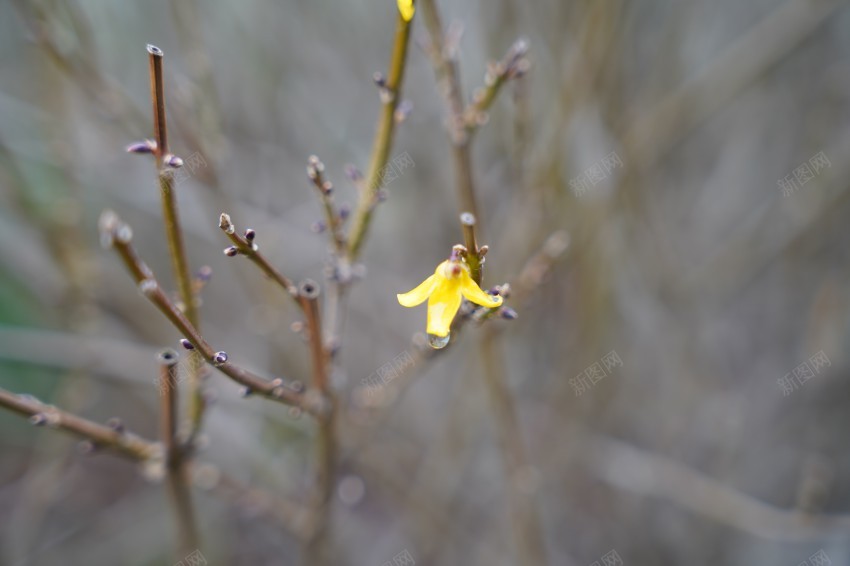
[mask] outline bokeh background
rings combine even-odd
[[[444,23],[462,22],[458,58],[466,97],[482,83],[487,62],[499,59],[519,36],[530,44],[531,71],[502,90],[472,148],[483,244],[489,244],[485,283],[512,281],[522,290],[508,301],[520,317],[468,327],[445,352],[424,358],[365,402],[359,386],[387,363],[416,348],[410,338],[424,327],[424,309],[399,308],[394,295],[419,284],[461,239],[443,102],[420,40],[427,34],[417,14],[404,91],[414,110],[398,130],[392,155],[408,154],[415,165],[387,185],[361,260],[367,271],[348,301],[335,384],[342,400],[341,449],[330,531],[335,564],[376,566],[411,559],[419,564],[702,565],[850,564],[850,424],[848,258],[850,203],[850,8],[839,0],[467,0],[440,3]],[[124,152],[126,144],[152,136],[146,43],[163,48],[171,149],[204,160],[178,188],[190,262],[214,270],[203,296],[203,334],[233,360],[264,375],[308,379],[310,352],[289,326],[300,318],[290,301],[243,258],[226,258],[217,214],[228,210],[237,226],[256,228],[261,249],[292,279],[323,278],[327,239],[309,230],[322,211],[303,170],[311,153],[321,157],[341,203],[357,201],[345,165],[367,166],[379,105],[371,74],[387,66],[396,15],[392,0],[199,1],[0,1],[0,387],[33,395],[97,421],[119,416],[136,433],[157,436],[156,352],[180,337],[139,294],[113,253],[100,248],[96,222],[103,208],[114,208],[133,228],[138,249],[166,285],[172,285],[152,162]],[[174,564],[174,522],[163,485],[142,467],[108,454],[81,455],[75,439],[2,410],[0,417],[0,563],[7,565]],[[287,521],[282,500],[299,500],[310,477],[315,426],[274,403],[239,397],[237,386],[215,373],[195,498],[203,539],[199,549],[209,564],[301,564],[302,546]],[[567,242],[569,246],[543,275],[528,261]],[[600,178],[598,166],[613,154],[618,162]],[[221,490],[223,477],[243,488]]]

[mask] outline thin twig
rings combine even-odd
[[[176,438],[177,424],[177,404],[178,394],[177,385],[179,381],[177,373],[178,362],[179,358],[176,352],[170,349],[165,349],[158,354],[157,358],[160,365],[160,370],[157,383],[160,396],[160,433],[165,452],[166,461],[170,467],[179,463],[181,448]]]
[[[528,70],[529,64],[526,55],[528,49],[527,42],[521,39],[515,42],[501,61],[490,66],[485,77],[485,87],[476,91],[469,107],[465,106],[460,78],[460,72],[456,57],[460,30],[456,27],[449,42],[446,38],[436,0],[422,0],[424,7],[423,17],[430,37],[430,43],[425,46],[434,67],[439,90],[444,95],[448,114],[448,132],[453,148],[452,153],[460,211],[479,217],[470,154],[471,135],[487,121],[487,112],[504,84],[509,80],[520,76]]]
[[[173,507],[179,532],[179,542],[176,552],[177,560],[199,547],[199,539],[184,453],[177,439],[177,415],[178,379],[177,370],[179,357],[176,352],[170,349],[165,349],[159,353],[160,372],[158,378],[158,386],[161,398],[161,436],[164,447],[168,490]]]
[[[408,20],[399,12],[397,18],[396,30],[387,79],[380,86],[382,105],[368,168],[353,221],[348,243],[348,253],[350,261],[354,261],[359,255],[375,207],[377,203],[378,191],[382,182],[382,174],[387,164],[396,124],[395,113],[401,99],[401,88],[406,65],[410,32],[413,19]]]
[[[485,86],[473,92],[472,101],[464,111],[464,126],[470,134],[488,121],[487,113],[495,100],[500,90],[506,82],[522,77],[530,69],[530,63],[526,56],[528,52],[528,44],[526,40],[521,38],[513,43],[501,61],[489,64],[484,78]]]
[[[328,410],[324,418],[319,419],[317,436],[314,505],[315,518],[314,520],[315,530],[309,542],[308,553],[313,558],[312,562],[325,560],[321,557],[322,548],[328,545],[328,530],[330,523],[330,509],[334,483],[336,456],[336,436],[335,432],[336,404],[328,373],[328,354],[323,337],[318,305],[319,291],[318,286],[314,281],[306,280],[299,285],[298,293],[302,300],[302,307],[305,315],[309,342],[312,354],[313,386],[321,393]]]
[[[324,164],[314,155],[309,157],[307,169],[308,177],[317,190],[324,211],[326,228],[337,256],[345,255],[346,240],[342,229],[343,218],[335,204],[333,196],[333,184],[324,177]]]
[[[330,387],[327,372],[327,357],[322,336],[321,319],[319,315],[318,300],[320,292],[317,283],[309,279],[302,282],[298,288],[298,293],[306,319],[307,329],[312,356],[313,382],[314,387],[323,393],[329,393]]]
[[[67,431],[91,441],[95,447],[111,449],[122,455],[141,461],[145,461],[160,454],[160,448],[154,443],[126,430],[122,427],[115,427],[99,424],[40,401],[29,395],[17,395],[0,387],[0,406],[29,417],[31,422],[36,425],[42,425]]]
[[[311,401],[314,396],[295,390],[292,385],[287,386],[281,378],[268,380],[229,362],[227,354],[222,351],[216,351],[209,345],[181,311],[173,303],[162,289],[151,270],[139,257],[131,244],[132,230],[111,211],[106,211],[101,215],[100,226],[103,243],[114,248],[146,298],[157,307],[184,337],[183,345],[188,349],[198,351],[205,361],[236,382],[246,387],[245,394],[256,393],[275,401],[298,407],[314,415],[320,415],[324,413],[322,399]]]
[[[176,196],[173,169],[182,165],[182,161],[169,153],[163,76],[162,69],[163,51],[154,45],[148,45],[150,76],[150,86],[153,114],[155,144],[154,153],[162,202],[163,217],[172,267],[183,309],[187,318],[195,328],[199,328],[199,318],[179,216]],[[189,378],[191,388],[189,416],[191,425],[190,436],[194,436],[200,428],[205,406],[201,384],[201,376],[194,364],[189,363]]]
[[[258,245],[254,240],[256,236],[255,232],[250,229],[246,230],[245,237],[238,235],[229,215],[223,212],[220,217],[219,226],[234,244],[232,248],[225,248],[224,253],[229,256],[244,255],[254,263],[271,279],[286,291],[300,306],[301,302],[297,288],[292,281],[275,268],[271,264],[258,250]]]
[[[430,38],[430,53],[437,79],[439,90],[444,94],[448,112],[448,130],[453,149],[452,153],[460,211],[470,213],[478,218],[478,209],[475,194],[469,149],[470,137],[465,126],[464,113],[464,104],[458,66],[455,58],[456,48],[447,45],[439,12],[435,0],[421,0],[424,5],[423,16]]]

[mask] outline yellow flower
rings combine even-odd
[[[450,259],[439,264],[434,273],[414,289],[407,293],[397,295],[399,303],[406,307],[415,307],[428,299],[427,324],[427,333],[439,337],[448,337],[451,324],[461,304],[462,297],[481,306],[493,308],[502,305],[502,297],[490,295],[483,291],[471,277],[469,267],[460,260]]]
[[[409,22],[412,18],[414,14],[415,10],[414,4],[414,0],[397,0],[398,9],[404,21]]]

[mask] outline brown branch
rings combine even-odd
[[[509,81],[522,77],[530,67],[530,63],[527,58],[528,48],[527,40],[518,39],[509,49],[501,61],[489,64],[485,77],[485,86],[475,91],[472,97],[472,102],[465,108],[463,124],[470,134],[488,121],[487,113],[492,105],[501,88]]]
[[[159,353],[160,372],[158,378],[158,383],[161,399],[161,436],[165,452],[168,491],[173,506],[179,533],[179,543],[175,553],[178,559],[199,547],[199,539],[186,463],[183,452],[176,436],[177,430],[177,413],[178,381],[177,370],[179,357],[176,352],[170,349],[165,349]]]
[[[488,247],[479,248],[477,243],[476,232],[476,218],[471,212],[465,212],[460,215],[460,220],[464,238],[464,251],[463,256],[469,266],[471,278],[480,285],[482,281],[482,266],[484,262],[484,255],[487,253]]]
[[[42,402],[29,395],[17,395],[0,387],[0,405],[10,410],[29,417],[31,422],[36,425],[44,425],[70,432],[92,442],[96,448],[107,448],[138,461],[144,461],[159,455],[161,451],[156,444],[126,430],[121,426],[112,427],[91,421]]]
[[[299,297],[297,288],[292,281],[272,266],[270,262],[258,251],[258,247],[255,241],[256,233],[251,229],[246,230],[244,237],[237,234],[229,214],[221,213],[219,226],[235,245],[224,250],[226,256],[244,255],[262,270],[265,274],[282,288],[301,306],[301,301]]]
[[[158,388],[160,396],[160,433],[165,452],[166,463],[170,466],[179,465],[181,448],[176,438],[177,424],[177,404],[178,392],[177,388],[178,380],[177,370],[179,357],[173,349],[165,349],[158,354],[157,358],[160,365],[160,370],[158,378]]]
[[[323,339],[318,303],[319,291],[318,285],[314,281],[306,280],[299,285],[298,293],[301,298],[306,321],[308,338],[312,355],[313,385],[320,393],[328,409],[324,417],[319,420],[317,438],[315,479],[313,507],[315,515],[313,521],[314,531],[308,543],[308,554],[312,557],[311,563],[324,561],[321,557],[322,547],[328,546],[330,519],[330,513],[336,470],[336,456],[337,446],[335,430],[336,414],[336,403],[329,377],[329,354]]]
[[[309,342],[311,347],[313,375],[313,385],[323,393],[329,393],[330,387],[327,372],[327,354],[323,345],[321,322],[319,313],[318,300],[320,292],[317,283],[309,279],[302,282],[298,288],[298,294],[305,315]]]
[[[185,348],[197,351],[205,361],[236,382],[246,387],[246,394],[256,393],[272,400],[301,408],[309,413],[317,416],[325,413],[321,399],[313,401],[315,396],[303,393],[285,385],[283,379],[268,380],[229,362],[227,354],[222,351],[215,351],[204,339],[183,313],[173,303],[162,289],[149,267],[139,258],[135,250],[131,245],[132,230],[112,211],[106,211],[101,215],[100,226],[103,243],[114,248],[144,295],[172,324],[184,337],[183,344]]]
[[[330,236],[331,242],[338,256],[344,256],[346,249],[346,241],[342,230],[343,218],[335,204],[333,196],[333,184],[324,178],[324,164],[314,155],[309,157],[307,169],[308,177],[317,190],[324,211],[326,227]]]
[[[470,153],[471,136],[487,119],[487,112],[504,84],[511,79],[521,76],[530,67],[527,58],[527,42],[521,39],[515,42],[501,61],[490,65],[485,76],[485,87],[476,91],[469,107],[465,106],[460,79],[460,72],[456,57],[457,49],[455,44],[459,38],[460,30],[456,28],[452,30],[450,41],[446,38],[436,0],[422,0],[424,7],[423,16],[431,41],[426,47],[434,68],[439,90],[444,96],[448,114],[448,132],[453,148],[452,153],[460,210],[478,217],[478,212]]]
[[[448,112],[448,131],[452,146],[452,153],[460,211],[470,213],[478,218],[478,209],[476,201],[469,148],[470,136],[465,126],[464,115],[464,105],[458,65],[456,60],[454,47],[447,45],[439,12],[435,0],[421,0],[424,5],[423,16],[430,38],[430,49],[428,49],[434,67],[439,89],[444,95]]]
[[[178,210],[173,172],[173,168],[182,166],[182,160],[169,153],[162,63],[164,52],[154,45],[148,45],[151,96],[154,127],[155,144],[152,148],[156,161],[157,174],[162,200],[162,211],[172,268],[184,312],[191,324],[197,328],[199,324],[199,318]],[[200,375],[190,364],[190,385],[191,389],[190,408],[191,436],[195,435],[200,428],[205,408]]]

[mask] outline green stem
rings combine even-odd
[[[398,13],[396,29],[388,76],[383,87],[384,97],[368,169],[361,192],[357,209],[354,216],[348,244],[348,254],[352,262],[358,257],[377,202],[377,194],[382,179],[381,174],[387,164],[392,143],[396,123],[395,112],[401,98],[401,87],[405,71],[410,32],[413,20],[407,21]]]

